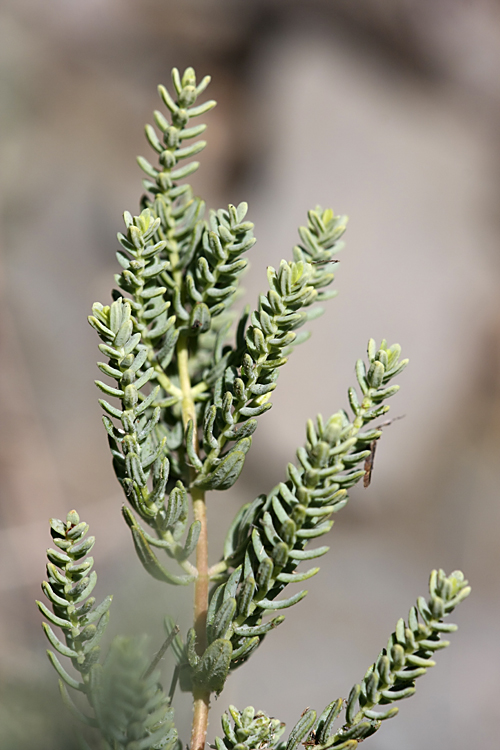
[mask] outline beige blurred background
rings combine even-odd
[[[495,745],[499,667],[499,588],[500,354],[499,248],[500,0],[115,0],[0,1],[1,188],[0,325],[0,747],[9,750],[74,748],[68,720],[60,703],[36,608],[49,538],[47,520],[75,507],[97,535],[95,554],[100,594],[115,593],[110,632],[152,632],[152,650],[162,641],[161,620],[166,610],[187,626],[191,592],[166,589],[142,572],[120,516],[121,496],[113,476],[95,390],[97,338],[85,321],[93,300],[107,301],[116,268],[114,253],[123,210],[137,211],[142,179],[134,155],[148,152],[142,129],[157,106],[156,83],[169,83],[170,67],[194,65],[199,75],[212,74],[211,94],[220,104],[207,118],[209,144],[193,184],[214,208],[247,199],[258,239],[245,283],[251,303],[266,286],[265,267],[289,256],[308,209],[318,203],[350,216],[346,250],[336,271],[338,295],[282,373],[272,411],[262,419],[240,485],[210,507],[214,561],[230,514],[278,481],[304,438],[304,420],[320,411],[326,416],[344,406],[355,360],[364,353],[368,336],[398,341],[411,361],[393,405],[394,413],[407,415],[384,432],[370,489],[354,488],[349,506],[338,515],[327,555],[305,601],[290,612],[279,633],[271,634],[247,667],[235,673],[213,710],[209,739],[219,732],[218,716],[229,703],[259,707],[292,725],[307,705],[320,709],[360,679],[416,596],[425,593],[430,568],[464,569],[474,593],[455,615],[460,628],[434,670],[419,682],[416,697],[400,705],[400,716],[368,741],[372,750],[462,749]],[[177,697],[179,732],[187,741],[190,705]]]

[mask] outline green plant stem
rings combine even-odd
[[[182,391],[175,386],[165,374],[160,365],[153,363],[153,366],[156,372],[156,378],[158,382],[166,392],[172,396],[176,396],[180,399],[182,396]]]
[[[196,549],[196,559],[197,577],[195,582],[194,603],[194,626],[197,638],[197,650],[200,655],[205,651],[207,644],[206,621],[208,605],[209,580],[208,567],[208,543],[206,505],[203,491],[192,487],[191,492],[194,519],[201,522],[201,530]],[[195,451],[198,449],[197,440],[196,415],[188,368],[188,342],[187,337],[180,335],[177,347],[177,354],[179,378],[182,392],[182,413],[184,428],[191,419],[194,427]],[[190,750],[203,750],[205,746],[208,721],[210,691],[194,688],[193,693],[193,718],[191,739]],[[190,471],[192,482],[196,477],[196,472],[192,467]]]
[[[190,419],[193,421],[194,431],[196,437],[196,417],[195,406],[193,398],[189,373],[188,368],[189,353],[188,352],[188,341],[186,336],[181,334],[177,344],[177,352],[179,379],[182,393],[182,418],[185,429]]]

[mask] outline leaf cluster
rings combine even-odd
[[[313,746],[319,750],[355,750],[359,743],[376,732],[384,720],[394,717],[398,712],[398,707],[390,705],[415,693],[415,680],[435,665],[434,654],[449,645],[449,641],[440,639],[442,634],[454,632],[458,626],[443,621],[469,594],[471,590],[461,571],[454,571],[448,577],[443,570],[433,570],[430,576],[428,601],[423,597],[418,597],[416,606],[410,608],[407,623],[401,618],[375,663],[369,668],[360,684],[354,685],[345,704],[345,722],[336,733],[332,728],[344,705],[343,699],[337,699],[327,706],[316,722],[316,711],[308,709],[299,720],[291,732],[285,750],[295,750],[301,742],[307,747]],[[378,706],[384,710],[375,710]]]
[[[253,750],[257,748],[275,747],[285,729],[285,725],[277,719],[270,717],[263,711],[257,711],[252,707],[247,707],[241,712],[234,706],[230,705],[227,712],[223,713],[221,720],[225,738],[215,737],[215,744],[211,746],[216,750]],[[279,746],[284,746],[283,742]]]
[[[65,523],[55,518],[50,520],[51,534],[57,549],[51,548],[47,550],[47,581],[42,582],[42,589],[51,606],[52,612],[43,602],[37,601],[37,606],[48,622],[42,623],[45,633],[53,648],[60,654],[70,659],[73,666],[80,675],[81,681],[76,680],[68,674],[53,651],[48,651],[49,658],[59,675],[61,691],[66,699],[67,695],[66,685],[85,694],[87,690],[92,666],[98,661],[100,654],[100,641],[109,620],[109,608],[113,597],[109,596],[97,606],[92,592],[97,582],[97,574],[93,569],[93,557],[87,556],[96,542],[93,536],[87,537],[89,525],[81,521],[75,510],[68,513]],[[57,636],[51,626],[57,626],[63,630],[64,642]]]
[[[253,224],[246,219],[247,204],[211,212],[208,222],[204,220],[204,202],[178,181],[198,168],[196,161],[179,168],[179,162],[203,150],[204,140],[187,147],[180,145],[202,133],[206,125],[188,126],[191,119],[207,112],[216,103],[194,104],[209,82],[206,77],[198,86],[192,68],[181,75],[173,69],[175,101],[162,86],[158,89],[171,119],[155,111],[159,136],[151,125],[146,126],[147,140],[159,157],[158,168],[141,157],[138,162],[147,175],[140,216],[124,213],[126,232],[117,234],[122,248],[116,255],[123,271],[115,277],[119,287],[110,306],[95,303],[89,320],[101,339],[100,350],[109,360],[97,363],[102,373],[116,382],[95,381],[107,397],[120,400],[119,406],[101,398],[115,472],[132,508],[150,529],[145,529],[128,509],[123,509],[140,561],[152,576],[167,583],[191,583],[196,574],[188,559],[196,545],[200,529],[196,521],[188,525],[188,492],[230,488],[240,475],[259,416],[271,407],[270,397],[282,367],[295,345],[310,335],[296,330],[323,311],[317,304],[336,294],[327,288],[335,278],[327,266],[339,248],[347,218],[319,208],[309,212],[308,225],[299,229],[301,243],[293,249],[294,260],[268,270],[269,289],[252,314],[247,307],[236,326],[233,344],[228,340],[233,319],[230,309],[248,261],[243,256],[254,245]],[[169,571],[152,548],[161,548],[184,569],[180,576]],[[185,412],[186,392],[193,404],[190,415]]]
[[[396,393],[400,386],[387,384],[405,367],[407,360],[400,361],[400,346],[388,346],[384,340],[378,348],[371,339],[368,345],[369,369],[360,361],[357,365],[358,380],[363,396],[361,403],[354,389],[349,390],[354,415],[351,419],[344,410],[334,414],[325,423],[320,415],[315,425],[311,419],[307,426],[307,444],[297,451],[298,465],[290,463],[287,468],[288,480],[279,484],[267,495],[261,495],[253,503],[243,506],[230,527],[225,543],[224,558],[220,566],[223,582],[213,591],[207,617],[209,643],[222,638],[232,642],[231,664],[237,666],[247,659],[266,635],[285,619],[281,615],[263,623],[265,614],[274,614],[299,602],[308,592],[302,590],[285,599],[277,599],[278,595],[290,584],[303,582],[316,574],[320,568],[314,567],[302,572],[296,572],[300,563],[318,558],[329,550],[327,545],[307,549],[309,542],[328,533],[333,525],[331,517],[348,503],[348,488],[356,484],[366,472],[361,466],[370,454],[369,446],[381,437],[382,429],[363,430],[365,426],[387,411],[388,407],[383,400]]]
[[[150,749],[180,750],[169,701],[159,683],[159,670],[148,670],[149,663],[144,639],[140,640],[118,637],[113,641],[104,663],[100,663],[100,642],[109,619],[110,595],[98,606],[90,595],[97,581],[92,558],[86,556],[96,542],[93,536],[87,537],[88,524],[81,522],[76,511],[70,511],[65,522],[51,518],[51,533],[57,548],[47,550],[48,581],[43,582],[42,588],[52,607],[52,611],[42,602],[37,602],[38,607],[50,624],[44,622],[43,627],[50,644],[61,655],[69,658],[74,669],[81,676],[79,680],[70,675],[53,651],[47,650],[49,658],[59,676],[59,686],[64,703],[78,720],[91,727],[98,728],[107,748],[111,750],[146,750]],[[90,711],[85,713],[75,704],[68,691],[68,687],[85,697]],[[51,625],[63,629],[64,642],[55,634]]]

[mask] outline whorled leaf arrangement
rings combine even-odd
[[[206,147],[199,137],[207,126],[190,122],[212,109],[216,102],[196,103],[209,82],[208,76],[199,83],[190,67],[181,75],[173,69],[174,99],[162,85],[158,89],[167,113],[154,112],[156,128],[146,125],[146,138],[158,158],[155,165],[140,156],[138,163],[147,176],[139,214],[124,213],[125,231],[118,234],[120,271],[110,305],[95,303],[89,321],[100,337],[101,362],[97,365],[107,380],[97,380],[114,469],[127,501],[122,510],[141,564],[159,582],[181,585],[194,584],[194,623],[183,639],[168,614],[165,620],[167,639],[159,654],[171,645],[177,662],[168,698],[158,682],[157,656],[150,667],[145,641],[117,637],[101,665],[98,643],[108,619],[109,598],[96,608],[90,594],[96,581],[91,558],[81,561],[94,543],[73,510],[65,522],[52,521],[52,533],[58,550],[49,550],[49,580],[43,588],[54,609],[38,604],[49,622],[64,629],[65,643],[45,624],[46,633],[54,649],[71,660],[81,679],[72,678],[51,651],[49,655],[61,678],[62,697],[76,716],[100,730],[105,746],[115,750],[180,749],[170,704],[177,685],[193,694],[194,713],[190,750],[204,750],[211,693],[220,693],[231,670],[247,660],[267,634],[285,620],[281,612],[302,600],[307,590],[282,595],[288,584],[301,583],[318,573],[318,566],[303,570],[298,567],[325,554],[329,547],[308,545],[331,530],[334,515],[348,503],[348,490],[363,477],[368,485],[375,448],[386,422],[376,422],[390,409],[386,401],[400,389],[394,381],[407,364],[398,344],[368,342],[368,360],[356,362],[357,388],[348,389],[349,410],[307,422],[305,445],[297,450],[297,462],[288,464],[285,481],[241,508],[231,524],[219,562],[209,568],[205,492],[230,489],[240,475],[260,417],[269,410],[280,370],[297,344],[310,336],[303,326],[323,312],[321,303],[332,297],[333,266],[348,219],[320,206],[310,211],[292,259],[268,270],[268,290],[260,296],[254,312],[247,307],[237,319],[232,309],[255,240],[246,202],[205,214],[205,204],[183,180],[198,169],[198,161],[187,161]],[[348,698],[344,724],[336,733],[332,728],[344,705],[341,699],[329,704],[318,720],[314,711],[306,710],[286,742],[281,740],[285,725],[250,707],[240,713],[233,705],[223,717],[224,739],[215,738],[215,750],[294,750],[301,743],[325,748],[353,748],[398,710],[387,705],[414,692],[414,680],[433,664],[432,653],[448,644],[438,634],[455,629],[441,620],[470,592],[459,572],[446,577],[442,571],[432,574],[430,602],[419,599],[406,624],[401,619],[386,648]],[[67,685],[86,696],[91,714],[84,713],[69,697]]]

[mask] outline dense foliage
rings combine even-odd
[[[171,702],[176,686],[193,694],[194,710],[191,750],[203,750],[211,695],[220,693],[231,670],[247,660],[266,636],[285,620],[279,612],[303,600],[307,590],[281,596],[288,585],[303,582],[319,572],[318,566],[303,570],[299,564],[325,555],[328,546],[310,547],[310,542],[329,533],[334,515],[348,503],[348,489],[361,480],[369,484],[375,449],[385,423],[376,423],[389,409],[387,402],[400,388],[393,382],[407,364],[398,344],[368,342],[367,359],[356,362],[357,387],[348,389],[349,410],[307,422],[305,446],[298,448],[296,462],[288,464],[285,481],[241,508],[229,528],[220,561],[209,569],[205,491],[211,491],[210,502],[238,480],[261,416],[269,409],[279,373],[297,344],[309,337],[308,323],[323,312],[322,303],[335,296],[332,269],[347,219],[319,206],[309,212],[291,259],[268,269],[268,290],[259,297],[256,309],[235,317],[232,308],[254,239],[246,203],[205,214],[205,204],[183,180],[198,168],[198,161],[187,161],[205,148],[204,125],[190,122],[211,110],[215,102],[196,103],[210,81],[207,76],[198,85],[191,67],[182,74],[173,69],[174,99],[162,85],[158,91],[168,113],[154,112],[156,128],[146,125],[146,138],[158,158],[155,165],[141,156],[137,161],[147,176],[139,215],[124,214],[125,231],[118,234],[120,271],[110,305],[95,303],[89,321],[98,334],[103,361],[97,365],[107,380],[97,380],[115,473],[126,497],[123,511],[139,560],[149,574],[162,583],[194,586],[194,623],[183,638],[167,615],[165,648],[173,648],[177,663],[168,696],[159,682],[158,657],[151,661],[145,640],[116,636],[104,661],[100,657],[100,640],[109,619],[110,596],[97,606],[91,594],[96,582],[88,526],[72,510],[64,521],[50,520],[55,549],[48,550],[47,580],[42,587],[52,609],[39,602],[51,648],[71,661],[76,677],[71,675],[51,649],[48,654],[59,676],[62,698],[76,717],[99,732],[105,747],[115,750],[180,749]],[[414,693],[416,679],[434,665],[433,654],[449,644],[440,637],[456,628],[443,620],[470,591],[460,571],[447,576],[441,571],[431,573],[428,601],[420,597],[405,623],[402,619],[360,684],[354,685],[346,701],[335,699],[319,717],[308,708],[284,741],[284,724],[249,706],[241,712],[232,705],[222,719],[224,737],[215,739],[216,750],[252,750],[315,745],[319,748],[354,748],[399,710],[391,704]],[[86,709],[71,697],[68,688],[87,699]],[[52,630],[60,627],[63,640]]]

